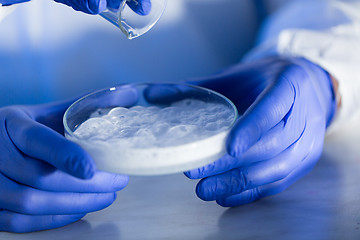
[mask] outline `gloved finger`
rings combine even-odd
[[[151,11],[152,6],[151,1],[152,0],[127,0],[126,3],[134,12],[142,16],[144,16],[148,15]]]
[[[285,178],[307,158],[310,150],[310,152],[313,147],[316,155],[321,151],[321,147],[316,145],[322,144],[319,138],[323,138],[325,131],[325,127],[319,124],[314,124],[306,129],[296,143],[295,143],[279,155],[269,160],[254,164],[244,168],[234,169],[225,173],[202,179],[198,184],[196,190],[197,195],[202,199],[208,201],[225,198],[232,195],[263,185],[278,181]],[[321,133],[319,130],[317,136],[313,136],[314,128],[320,128],[324,128]]]
[[[81,214],[100,210],[108,206],[113,203],[116,197],[116,193],[80,193],[58,192],[50,192],[34,189],[14,182],[7,178],[2,174],[0,174],[0,192],[3,192],[0,196],[0,208],[19,213],[34,215],[64,215]]]
[[[219,174],[230,170],[234,168],[233,166],[237,166],[240,161],[237,159],[227,154],[224,155],[224,156],[214,162],[202,167],[185,172],[184,171],[185,176],[186,176],[191,179],[198,179],[207,177]]]
[[[65,215],[48,215],[40,216],[26,215],[4,210],[0,210],[0,231],[12,232],[17,233],[22,233],[38,231],[51,229],[61,227],[70,224],[79,220],[85,216],[85,214]]]
[[[287,115],[276,126],[272,128],[257,142],[247,151],[242,156],[235,158],[228,155],[227,154],[223,157],[214,162],[203,167],[186,172],[185,175],[192,179],[198,179],[218,174],[237,168],[270,159],[278,155],[296,141],[300,136],[305,126],[305,114],[303,106],[298,106],[299,104],[295,102],[292,108]]]
[[[288,113],[293,105],[295,97],[295,91],[294,87],[290,81],[292,72],[290,67],[284,72],[282,77],[276,84],[272,85],[260,95],[244,114],[239,119],[235,126],[231,131],[227,139],[227,150],[230,155],[234,157],[239,157],[253,145],[267,132],[282,120]]]
[[[106,9],[106,0],[53,0],[56,2],[61,3],[67,5],[71,7],[75,10],[77,11],[81,11],[85,13],[92,14],[98,14],[102,12]]]
[[[31,1],[29,0],[0,0],[0,7],[1,5],[6,6],[8,6],[14,4],[26,2]]]
[[[74,176],[85,179],[91,178],[95,172],[95,165],[92,159],[88,153],[84,151],[81,147],[74,143],[65,139],[62,135],[43,125],[34,121],[22,111],[14,111],[8,114],[8,118],[4,127],[7,131],[10,138],[20,151],[21,151],[26,155],[46,162],[57,168]]]
[[[238,194],[233,195],[226,198],[216,200],[218,204],[224,207],[233,207],[242,205],[250,203],[265,197],[277,194],[285,190],[299,179],[306,175],[315,166],[318,156],[313,156],[309,155],[304,161],[307,163],[300,166],[296,169],[293,172],[283,179],[275,182],[257,187],[249,189]]]
[[[19,183],[41,190],[56,192],[67,192],[90,193],[97,193],[114,192],[119,191],[127,185],[128,181],[128,176],[98,171],[94,175],[91,179],[86,180],[77,178],[57,169],[54,167],[42,161],[23,156],[20,153],[10,159],[3,159],[4,162],[1,168],[2,173],[11,179]],[[22,169],[27,169],[20,172],[18,166],[22,166]]]

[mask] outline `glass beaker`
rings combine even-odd
[[[122,0],[120,4],[119,8],[112,8],[108,6],[106,10],[99,14],[100,15],[121,29],[122,32],[126,35],[128,39],[132,39],[138,37],[142,35],[151,29],[156,23],[162,15],[164,11],[166,6],[167,0],[151,0],[151,8],[149,12],[145,14],[139,14],[134,12],[127,4],[139,4],[138,1],[140,0]]]

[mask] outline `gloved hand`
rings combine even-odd
[[[127,185],[128,177],[119,175],[96,171],[94,162],[88,154],[76,144],[65,139],[62,134],[63,133],[62,116],[70,103],[54,104],[34,106],[13,106],[0,109],[0,151],[1,155],[0,164],[0,231],[21,232],[28,232],[60,227],[79,220],[87,213],[100,210],[110,205],[116,199],[116,193]]]
[[[57,2],[65,4],[71,7],[75,10],[90,14],[98,14],[102,12],[107,8],[114,9],[119,9],[120,5],[120,3],[124,1],[122,0],[68,0],[54,0]],[[151,0],[126,0],[126,3],[133,11],[142,16],[148,15],[150,13],[152,5],[151,4]]]
[[[196,192],[199,197],[206,201],[216,200],[218,204],[225,207],[242,205],[273,194],[279,193],[310,171],[320,157],[323,145],[325,130],[333,117],[336,107],[336,103],[329,74],[318,66],[304,59],[274,57],[253,62],[236,65],[209,78],[191,82],[220,92],[232,100],[242,114],[228,136],[226,144],[228,154],[211,164],[185,173],[191,179],[201,179],[196,188]]]
[[[118,9],[122,0],[55,0],[56,2],[65,4],[71,7],[75,10],[90,14],[98,14],[102,12],[107,8]],[[142,16],[146,16],[150,13],[152,5],[151,4],[151,0],[126,0],[126,3],[133,11]],[[5,5],[10,5],[29,1],[31,0],[0,0],[0,4]]]

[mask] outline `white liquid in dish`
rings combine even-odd
[[[67,137],[76,142],[90,153],[97,165],[98,169],[126,174],[141,175],[149,175],[179,172],[188,170],[205,165],[222,156],[225,152],[225,139],[231,125],[234,121],[235,116],[233,110],[222,104],[216,103],[208,103],[197,100],[187,99],[174,103],[170,106],[163,108],[152,106],[148,107],[138,106],[127,108],[119,107],[111,109],[100,109],[93,113],[90,118],[79,126],[74,132],[73,136],[67,135]]]

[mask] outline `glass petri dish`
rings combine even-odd
[[[238,116],[236,107],[229,99],[211,90],[193,85],[168,83],[144,83],[140,84],[127,84],[97,91],[81,98],[72,104],[64,114],[63,120],[66,138],[78,144],[90,154],[99,170],[130,175],[157,175],[183,172],[203,166],[216,160],[225,154],[225,141],[228,133],[234,124]]]
[[[147,32],[155,25],[162,15],[166,7],[167,0],[151,0],[151,8],[149,12],[144,14],[137,14],[131,9],[127,3],[132,1],[137,4],[136,0],[122,0],[119,7],[112,8],[108,6],[100,15],[107,20],[112,23],[120,29],[125,34],[128,39],[132,39],[140,36]]]

